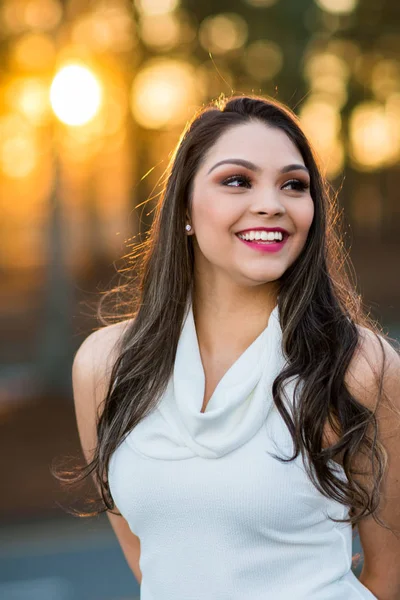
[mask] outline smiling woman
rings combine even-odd
[[[193,179],[193,189],[191,203],[191,217],[193,228],[194,259],[198,276],[198,290],[197,297],[202,296],[200,303],[207,302],[210,292],[210,279],[213,279],[213,290],[222,279],[225,286],[238,286],[249,298],[242,298],[242,311],[249,313],[252,305],[262,313],[261,307],[268,296],[274,297],[275,283],[296,259],[304,246],[314,215],[314,205],[310,190],[310,176],[301,154],[284,131],[260,121],[250,121],[227,129],[208,152]],[[282,243],[254,242],[257,229],[262,228],[274,232],[280,227],[288,233]],[[246,231],[255,232],[248,242],[238,244],[238,234]],[[199,287],[201,281],[208,281],[204,295]],[[221,158],[232,155],[232,148],[237,148],[238,158]],[[225,289],[223,298],[235,297],[237,291],[232,295]],[[265,252],[274,254],[270,261],[265,261]]]
[[[93,475],[101,495],[98,512],[107,511],[128,562],[141,584],[141,600],[190,598],[331,600],[392,599],[399,598],[400,520],[400,450],[397,432],[400,422],[400,358],[390,343],[363,311],[361,300],[345,275],[342,243],[335,232],[336,211],[317,161],[294,113],[274,99],[243,95],[200,109],[184,131],[168,169],[168,176],[144,252],[136,257],[140,283],[132,275],[130,319],[98,329],[83,342],[74,359],[73,384],[78,427],[87,464],[75,469],[75,481]],[[361,581],[351,571],[352,529],[358,525],[366,559]]]

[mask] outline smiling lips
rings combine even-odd
[[[256,240],[265,241],[272,241],[276,240],[278,241],[282,241],[284,234],[280,231],[253,231],[255,230],[244,233],[239,233],[237,234],[240,239],[244,239],[250,241]]]
[[[277,226],[275,227],[256,227],[250,228],[236,232],[237,235],[241,235],[253,233],[253,232],[256,234],[265,232],[269,233],[274,232],[281,232],[284,236],[288,236],[289,232],[285,229],[281,227]]]
[[[236,235],[243,243],[256,250],[264,252],[277,252],[281,250],[285,244],[289,235],[287,231],[280,228],[273,229],[271,228],[257,228],[259,229],[248,230],[244,232],[237,233]]]

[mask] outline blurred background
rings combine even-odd
[[[81,454],[72,401],[71,366],[75,351],[86,336],[99,326],[93,306],[114,281],[120,263],[150,224],[158,196],[157,185],[186,122],[199,107],[223,94],[240,93],[268,94],[285,103],[297,113],[318,153],[339,202],[344,222],[344,243],[353,262],[357,288],[371,314],[394,339],[400,336],[400,287],[398,273],[400,242],[400,5],[397,0],[219,0],[4,0],[0,2],[0,204],[0,285],[0,458],[3,484],[0,496],[0,598],[7,600],[118,600],[139,598],[139,587],[128,568],[106,518],[76,519],[65,511],[73,500],[51,476],[50,466],[54,458]],[[352,554],[361,552],[356,536]],[[363,564],[354,567],[357,576]]]

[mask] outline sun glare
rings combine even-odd
[[[61,68],[55,76],[52,83],[50,91],[50,100],[52,108],[59,120],[68,125],[73,126],[78,126],[86,124],[94,118],[98,112],[102,101],[102,88],[97,78],[87,67],[76,64],[70,64]]]

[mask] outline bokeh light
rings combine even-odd
[[[140,25],[140,33],[142,41],[148,46],[166,51],[169,50],[178,44],[180,40],[180,21],[176,15],[172,13],[173,14],[144,16],[141,20]]]
[[[90,170],[93,158],[99,159],[101,153],[110,153],[119,151],[127,136],[126,118],[129,113],[129,108],[126,89],[121,74],[117,72],[106,72],[102,74],[102,82],[108,93],[104,96],[100,109],[94,118],[79,127],[70,127],[65,130],[58,131],[57,142],[60,152],[72,166],[74,170],[85,171]]]
[[[360,47],[356,41],[345,38],[332,37],[326,44],[326,52],[340,58],[346,65],[346,70],[349,77],[353,74],[354,67],[357,60],[361,54],[361,50]]]
[[[198,105],[199,97],[194,68],[188,63],[166,59],[155,59],[148,62],[138,74],[133,82],[131,94],[131,107],[135,120],[146,128],[154,129],[179,125],[186,121],[194,105]]]
[[[84,124],[94,118],[100,107],[102,99],[102,91],[101,86],[97,78],[86,66],[75,64],[70,64],[61,68],[54,78],[50,91],[50,99],[53,110],[57,117],[64,123],[71,126],[79,126]]]
[[[320,52],[310,56],[306,63],[304,71],[307,78],[311,80],[328,74],[339,79],[348,79],[349,75],[349,68],[345,61],[333,53],[325,52]]]
[[[215,54],[223,54],[230,51],[239,49],[246,43],[248,35],[248,27],[244,18],[235,13],[225,13],[220,15],[205,18],[200,25],[199,32],[199,40],[204,49]]]
[[[309,99],[301,107],[299,115],[302,123],[315,144],[320,148],[329,145],[339,132],[341,127],[341,120],[339,112],[331,105],[327,103],[319,102]]]
[[[8,105],[10,109],[17,110],[21,112],[32,124],[40,126],[47,122],[51,114],[49,98],[49,86],[48,82],[42,79],[33,77],[21,77],[13,80],[7,87],[5,97]]]
[[[17,68],[28,71],[50,71],[53,67],[55,60],[56,53],[54,41],[47,35],[39,33],[26,33],[19,38],[15,43],[11,51],[11,60]]]
[[[341,117],[339,111],[330,103],[319,100],[311,96],[303,104],[300,109],[299,116],[303,129],[318,153],[323,163],[325,170],[327,176],[332,178],[338,175],[343,168],[344,158],[344,150],[342,141],[340,140],[341,124]]]
[[[131,50],[135,41],[135,36],[132,19],[128,12],[122,10],[120,6],[100,6],[95,10],[84,14],[76,20],[72,28],[71,35],[72,43],[99,52],[111,51],[114,52],[122,52]]]
[[[139,13],[150,16],[153,15],[164,15],[175,10],[180,4],[179,0],[135,0],[135,6]]]
[[[33,30],[48,31],[54,29],[59,23],[62,17],[62,8],[58,0],[6,0],[1,8],[0,16],[6,30],[10,33],[18,34],[26,30]]]
[[[0,118],[0,167],[3,173],[9,177],[14,178],[24,178],[30,174],[36,166],[38,157],[38,151],[36,138],[34,129],[20,116],[15,114],[8,114]]]
[[[25,20],[26,24],[29,28],[42,30],[45,31],[51,30],[58,25],[62,17],[62,8],[60,4],[57,0],[29,0],[25,6]]]
[[[34,168],[36,164],[37,153],[35,144],[32,136],[28,137],[16,134],[12,137],[3,141],[1,145],[1,164],[3,172],[11,177],[22,178],[26,177]]]
[[[380,61],[373,67],[371,78],[371,88],[377,100],[384,101],[392,94],[400,91],[400,65],[399,61],[391,59],[385,59]]]
[[[246,48],[244,56],[244,64],[247,71],[252,77],[259,81],[264,81],[269,80],[276,76],[281,70],[283,66],[283,54],[281,48],[274,42],[266,40],[259,40],[252,43]]]
[[[350,152],[354,167],[360,170],[371,171],[391,164],[398,159],[400,148],[400,131],[398,119],[395,112],[387,110],[384,106],[377,102],[371,101],[365,101],[356,106],[352,112],[349,122]]]
[[[358,4],[358,0],[315,0],[316,4],[323,10],[333,14],[348,14],[354,11]]]
[[[313,95],[318,97],[322,100],[331,104],[339,109],[345,105],[348,99],[347,86],[350,73],[348,65],[343,59],[331,52],[319,52],[317,53],[312,53],[306,58],[304,66],[304,76],[308,81],[310,89]]]
[[[8,32],[10,34],[18,34],[22,32],[26,29],[25,16],[25,3],[21,0],[6,0],[1,7],[0,11],[1,19],[3,26],[3,30]]]

